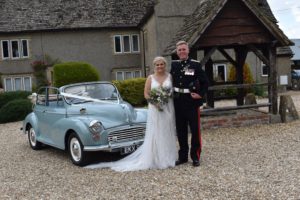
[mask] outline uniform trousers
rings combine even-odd
[[[175,112],[176,122],[176,128],[178,140],[180,148],[179,151],[179,160],[183,161],[187,161],[188,159],[189,146],[188,141],[188,125],[190,126],[190,130],[192,135],[191,140],[191,146],[190,155],[192,160],[200,160],[200,156],[202,148],[202,142],[200,124],[200,108],[195,101],[198,101],[191,98],[190,93],[185,94],[181,93],[176,93],[174,99]]]

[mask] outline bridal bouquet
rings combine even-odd
[[[168,104],[169,99],[172,95],[172,92],[171,88],[167,87],[158,87],[160,88],[155,88],[151,89],[150,94],[150,99],[149,97],[148,102],[154,105],[158,108],[159,111],[163,111],[163,107],[167,102]]]

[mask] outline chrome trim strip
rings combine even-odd
[[[110,144],[106,145],[96,146],[86,146],[84,147],[84,151],[107,151],[111,152],[114,149],[116,149],[128,146],[135,145],[139,145],[143,143],[144,139],[140,139],[138,140],[128,141],[126,142]]]

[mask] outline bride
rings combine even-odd
[[[85,167],[87,168],[110,168],[116,171],[131,171],[151,169],[162,169],[175,166],[175,162],[177,159],[176,134],[175,127],[175,121],[173,101],[170,97],[168,101],[162,107],[155,103],[149,103],[148,110],[148,115],[144,143],[133,153],[118,161],[113,162],[94,164]],[[150,100],[150,91],[154,89],[165,88],[172,90],[172,86],[171,75],[166,72],[166,60],[162,57],[156,57],[153,62],[154,66],[154,74],[148,76],[145,84],[144,95],[147,100]]]

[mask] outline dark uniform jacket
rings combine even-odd
[[[189,93],[185,94],[174,92],[174,98],[178,97],[180,95],[186,96],[185,101],[184,103],[188,105],[193,106],[193,105],[197,107],[202,105],[205,100],[205,95],[207,91],[208,87],[208,80],[205,72],[203,71],[199,61],[191,59],[184,60],[186,61],[176,60],[172,61],[170,74],[171,72],[173,83],[173,88],[189,89],[199,94],[202,98],[200,99],[193,99],[190,95]]]

